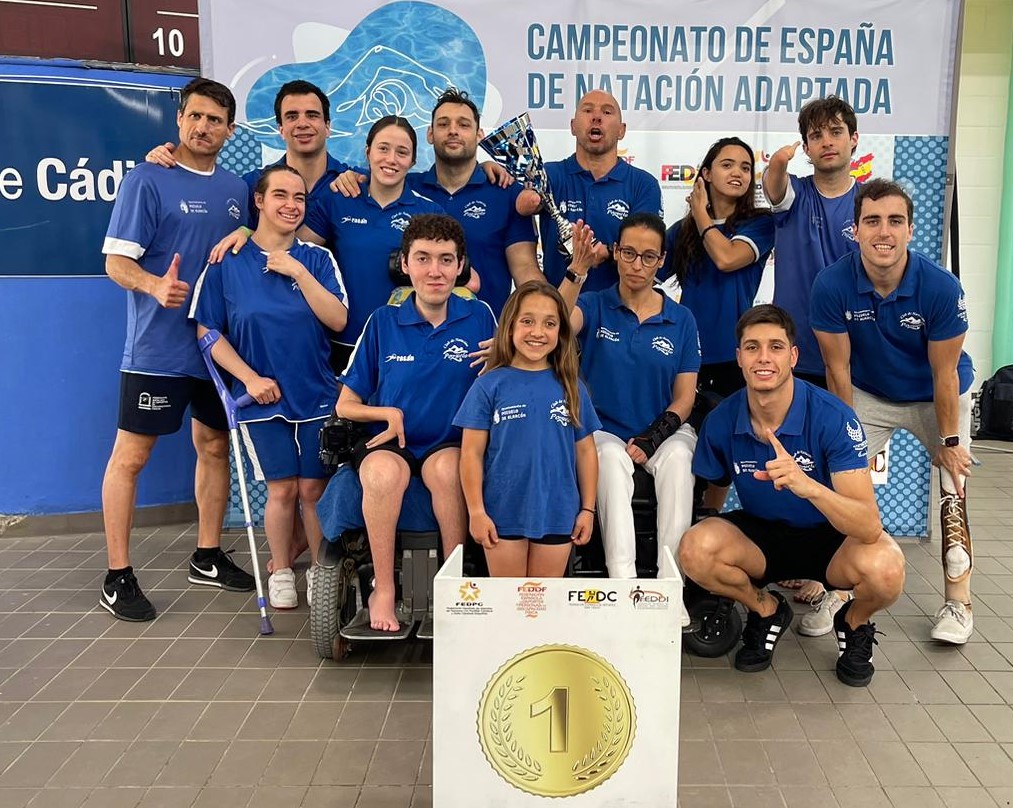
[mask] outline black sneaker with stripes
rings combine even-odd
[[[769,590],[768,595],[774,598],[777,603],[777,610],[770,617],[761,617],[758,613],[749,611],[742,635],[742,646],[735,655],[734,665],[737,670],[745,672],[758,672],[766,669],[770,666],[774,650],[777,644],[786,633],[794,617],[793,609],[780,593]]]
[[[853,629],[847,622],[847,614],[853,601],[844,605],[834,617],[834,627],[839,649],[839,655],[836,665],[836,675],[840,682],[852,687],[868,686],[876,669],[872,663],[873,646],[877,645],[875,624],[867,622]]]

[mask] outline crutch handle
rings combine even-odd
[[[197,341],[209,373],[224,407],[226,413],[229,429],[236,429],[238,425],[237,410],[257,402],[248,394],[241,395],[238,399],[234,399],[227,388],[211,355],[212,348],[222,335],[216,330],[211,329]]]

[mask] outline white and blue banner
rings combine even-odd
[[[914,247],[931,256],[941,256],[944,200],[961,0],[866,0],[845,4],[831,0],[670,0],[666,2],[595,0],[513,0],[499,3],[479,0],[333,2],[329,0],[200,0],[203,72],[233,87],[239,102],[240,129],[223,154],[229,166],[242,171],[276,158],[284,147],[275,129],[273,98],[282,83],[301,77],[322,86],[332,100],[331,155],[351,164],[364,164],[364,137],[372,122],[389,113],[413,120],[423,140],[434,100],[448,84],[467,90],[481,108],[484,131],[528,110],[546,159],[561,159],[574,151],[569,125],[577,100],[590,89],[606,89],[619,100],[628,129],[619,156],[657,176],[663,187],[668,222],[681,217],[698,162],[714,139],[735,133],[755,147],[759,172],[770,152],[797,139],[797,111],[809,99],[835,93],[851,103],[858,115],[860,139],[852,168],[858,180],[885,175],[905,182],[914,193],[918,216]],[[810,172],[801,149],[791,168],[798,175]],[[432,157],[423,151],[418,164],[427,167]]]

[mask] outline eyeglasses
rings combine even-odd
[[[630,247],[620,247],[617,251],[620,258],[627,263],[632,264],[639,258],[644,268],[648,270],[653,269],[658,266],[661,261],[663,256],[653,251],[647,251],[640,253]]]

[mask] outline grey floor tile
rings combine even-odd
[[[285,735],[286,731],[294,716],[297,704],[291,703],[272,703],[261,701],[252,709],[237,734],[237,738],[247,740],[267,740],[280,741]]]
[[[63,712],[69,707],[69,703],[42,703],[16,704],[17,710],[0,725],[0,742],[9,741],[34,741],[47,731]]]
[[[728,788],[723,786],[680,785],[678,799],[678,805],[682,808],[730,808],[732,804]]]
[[[197,668],[188,673],[179,686],[171,695],[169,699],[184,701],[209,701],[213,699],[231,673],[229,668]]]
[[[268,667],[271,676],[259,697],[263,700],[270,701],[289,701],[298,702],[302,700],[307,690],[315,677],[316,671],[304,668],[279,669],[276,664]],[[243,658],[245,663],[250,654]]]
[[[945,736],[932,719],[926,708],[920,705],[888,705],[883,708],[885,714],[902,741],[909,742],[939,742],[945,740]]]
[[[346,703],[305,702],[298,705],[295,713],[285,732],[284,740],[316,740],[324,742],[330,738],[336,727],[342,712]]]
[[[884,790],[878,786],[848,786],[834,789],[833,794],[840,808],[892,808],[892,803]]]
[[[925,708],[939,728],[950,742],[986,742],[991,740],[991,736],[969,707],[962,705],[930,705]]]
[[[980,784],[988,788],[1007,786],[1013,783],[1013,760],[999,747],[993,744],[981,743],[955,743],[954,748],[978,780]]]
[[[425,742],[420,740],[380,740],[377,744],[365,778],[365,785],[413,785],[417,783],[424,750]]]
[[[182,742],[156,778],[155,784],[166,786],[204,786],[217,766],[228,745],[222,741],[188,741]]]
[[[419,702],[393,702],[390,707],[379,738],[386,740],[424,740],[430,735],[432,723],[432,710],[431,705]],[[681,725],[686,721],[683,715]]]
[[[178,751],[179,743],[175,741],[148,741],[136,740],[131,742],[129,748],[106,775],[103,779],[103,784],[110,786],[152,786],[169,760]]]
[[[746,709],[750,716],[758,738],[765,741],[776,741],[803,740],[806,736],[792,705],[764,704],[749,704]]]
[[[880,784],[884,786],[924,786],[929,784],[925,775],[910,752],[906,744],[899,742],[869,741],[858,738],[857,742]]]
[[[247,808],[285,808],[305,805],[304,800],[309,789],[305,786],[258,786]],[[354,803],[358,795],[358,789],[354,788],[348,789],[351,801],[341,801],[337,794],[324,794],[333,789],[320,788],[321,798],[331,800],[320,804],[333,808],[354,808]]]
[[[264,772],[261,781],[265,785],[285,786],[292,785],[305,785],[310,783],[326,748],[319,743],[312,741],[282,741],[278,745],[270,763]]]
[[[120,741],[82,742],[56,772],[48,782],[49,787],[70,788],[89,788],[98,786],[109,771],[117,765],[122,755],[127,751],[129,743]]]
[[[160,787],[151,787],[145,791],[140,803],[140,808],[191,808],[201,791],[194,787]]]
[[[707,741],[686,741],[680,743],[679,756],[680,790],[687,786],[714,785],[724,785],[724,775],[720,765],[715,742]]]
[[[158,704],[152,703],[117,703],[106,716],[95,728],[89,736],[91,740],[132,740],[139,735],[159,709]]]
[[[936,791],[946,808],[964,808],[969,805],[978,808],[997,808],[997,803],[985,788],[938,787]]]
[[[35,797],[28,804],[28,808],[79,808],[86,800],[91,792],[91,788],[49,788],[38,791]]]
[[[0,787],[43,787],[65,761],[73,754],[80,745],[76,742],[36,742],[28,747],[17,759],[0,774]]]
[[[266,769],[277,748],[277,743],[273,741],[251,741],[239,740],[232,743],[225,752],[208,782],[213,786],[234,786],[255,785],[261,775]]]
[[[228,702],[215,703],[203,713],[201,717],[188,733],[188,738],[194,740],[231,740],[236,737],[239,730],[255,706],[252,701]]]
[[[909,743],[908,749],[921,767],[932,786],[974,787],[979,783],[950,743]]]
[[[754,741],[718,740],[715,745],[726,782],[729,786],[739,785],[775,786],[774,771],[762,744]]]
[[[225,787],[209,786],[202,790],[193,804],[193,808],[246,808],[255,791],[253,787],[233,786]]]
[[[731,808],[784,808],[784,801],[780,788],[767,786],[733,786],[727,788]]]
[[[83,804],[82,808],[137,808],[144,796],[146,789],[119,787],[101,787],[93,790]]]
[[[171,702],[163,705],[153,704],[142,704],[124,705],[137,708],[144,707],[151,711],[151,717],[139,732],[138,737],[144,740],[174,740],[181,741],[188,738],[190,731],[208,707],[205,702]]]
[[[377,746],[375,741],[329,741],[326,745],[312,780],[313,785],[332,785],[361,786],[366,780],[366,775]],[[411,778],[411,783],[415,784],[415,778]]]
[[[332,734],[332,738],[336,740],[377,740],[380,736],[382,729],[391,706],[391,702],[367,702],[363,701],[346,703]]]
[[[796,741],[772,741],[764,744],[764,748],[773,768],[776,781],[780,786],[807,786],[814,787],[827,785],[827,780],[814,754],[813,747],[808,742]]]
[[[234,701],[256,701],[273,674],[269,669],[234,669],[214,696],[215,700]]]

